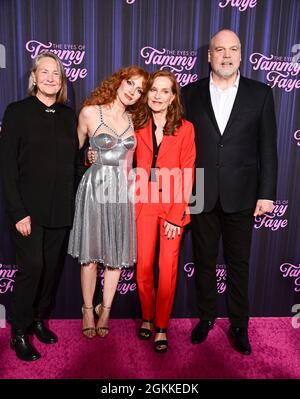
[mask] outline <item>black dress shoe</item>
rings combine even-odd
[[[251,347],[248,336],[248,329],[245,327],[234,327],[230,326],[228,333],[230,341],[234,349],[241,353],[245,355],[250,355],[251,353]]]
[[[10,341],[10,345],[11,349],[15,350],[17,357],[22,360],[27,361],[32,361],[37,360],[41,357],[39,353],[31,344],[28,339],[28,335],[22,332],[20,332],[16,334],[13,334],[11,339]]]
[[[53,344],[57,342],[58,340],[57,336],[50,330],[47,328],[42,320],[40,320],[34,322],[30,330],[30,333],[36,335],[36,336],[40,342],[47,344]]]
[[[191,335],[191,343],[196,344],[203,342],[207,337],[209,332],[213,327],[214,325],[214,321],[208,320],[200,320],[194,328]]]

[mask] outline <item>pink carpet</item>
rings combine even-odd
[[[23,362],[17,359],[14,353],[9,347],[10,328],[0,329],[0,378],[5,379],[89,379],[93,378],[128,379],[142,378],[147,379],[300,379],[300,330],[292,327],[291,318],[254,318],[250,320],[249,335],[254,353],[250,356],[243,356],[232,349],[227,338],[228,320],[218,319],[215,326],[204,343],[197,345],[190,344],[190,333],[197,319],[172,319],[169,328],[169,351],[165,354],[156,354],[152,349],[152,342],[142,342],[135,335],[140,322],[136,320],[122,320],[114,319],[110,321],[110,332],[107,338],[103,339],[97,337],[89,341],[81,335],[81,320],[52,320],[49,325],[58,334],[59,342],[54,345],[45,345],[34,339],[34,343],[42,356],[40,360],[33,362]]]

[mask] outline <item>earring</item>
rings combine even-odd
[[[36,82],[33,82],[33,86],[36,86]]]

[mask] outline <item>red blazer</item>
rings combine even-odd
[[[164,194],[169,193],[169,198],[168,202],[161,201],[163,207],[166,213],[165,219],[169,222],[179,226],[183,226],[189,222],[190,218],[188,210],[188,203],[192,188],[194,175],[195,149],[194,125],[187,120],[183,120],[181,126],[175,131],[175,135],[168,136],[164,136],[160,146],[156,163],[159,177],[157,179],[160,191]],[[143,199],[147,201],[148,183],[151,169],[153,154],[152,127],[152,120],[146,127],[136,131],[137,145],[135,154],[136,158],[137,174],[136,187],[137,185],[136,198],[136,217],[138,218],[143,206]],[[147,178],[142,179],[139,175],[139,167],[143,170]],[[164,179],[164,171],[168,177],[171,169],[174,178]],[[186,167],[188,172],[183,173]]]

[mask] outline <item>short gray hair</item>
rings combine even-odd
[[[56,102],[61,103],[65,103],[67,99],[67,80],[63,65],[61,60],[53,53],[49,51],[41,53],[34,59],[33,64],[29,78],[28,85],[28,95],[33,96],[35,96],[37,92],[37,87],[32,76],[32,73],[36,72],[39,63],[41,59],[46,58],[52,58],[56,63],[60,74],[61,82],[61,88],[57,94],[56,98]]]

